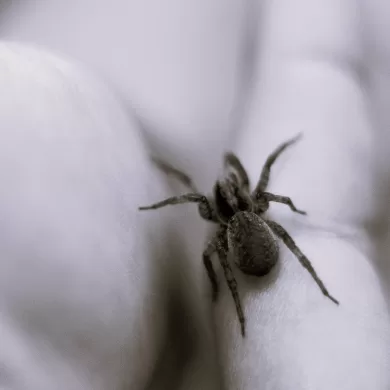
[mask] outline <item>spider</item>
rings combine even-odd
[[[301,138],[301,133],[288,141],[283,143],[267,158],[255,189],[251,192],[248,174],[237,156],[231,152],[225,153],[224,160],[225,176],[215,182],[213,193],[213,197],[199,193],[188,175],[156,159],[153,161],[166,173],[174,176],[189,188],[192,192],[179,196],[172,197],[151,205],[139,208],[139,210],[150,210],[172,205],[187,203],[197,203],[200,216],[204,219],[219,225],[216,233],[207,244],[203,254],[203,262],[211,283],[213,303],[217,300],[219,289],[217,278],[211,259],[212,255],[216,252],[219,258],[226,280],[234,301],[241,328],[241,334],[245,338],[245,318],[241,304],[236,281],[232,268],[228,260],[228,252],[232,253],[236,266],[245,274],[260,277],[268,274],[278,261],[279,249],[277,238],[281,239],[302,265],[310,274],[324,295],[338,305],[338,301],[331,296],[309,260],[302,252],[288,233],[281,225],[262,216],[268,210],[270,202],[278,202],[286,205],[294,212],[305,215],[307,213],[297,209],[289,197],[274,194],[266,191],[269,181],[272,166],[283,151]]]

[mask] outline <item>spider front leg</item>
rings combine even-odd
[[[301,134],[299,134],[290,140],[283,143],[270,155],[268,157],[263,167],[259,181],[253,193],[253,198],[256,199],[257,195],[265,191],[269,183],[270,173],[272,166],[276,160],[281,154],[284,150],[296,142],[301,138]]]
[[[216,242],[216,247],[218,255],[221,265],[223,269],[226,280],[234,301],[238,317],[240,323],[242,336],[245,337],[245,318],[241,304],[240,298],[238,292],[237,286],[237,282],[234,276],[233,271],[228,261],[228,251],[229,251],[227,239],[227,234],[225,226],[217,235]]]
[[[147,206],[139,207],[139,210],[152,210],[164,207],[168,205],[172,205],[188,203],[199,203],[199,212],[202,218],[213,222],[217,222],[217,218],[214,210],[212,206],[207,197],[201,194],[195,193],[189,193],[179,196],[171,197],[157,203]]]
[[[268,201],[272,201],[288,205],[292,211],[303,215],[304,215],[308,214],[304,211],[297,209],[293,203],[290,197],[282,196],[266,192],[263,192],[262,195]]]
[[[301,264],[311,275],[324,295],[336,304],[339,305],[339,302],[333,297],[329,293],[327,289],[322,281],[317,274],[311,263],[307,257],[303,254],[296,244],[292,238],[283,227],[274,221],[266,220],[266,222],[272,230],[285,244],[298,259]]]
[[[241,162],[237,156],[232,152],[227,152],[224,156],[224,162],[225,168],[229,166],[236,170],[236,171],[239,176],[241,183],[242,187],[246,190],[249,191],[250,185],[250,181],[247,173]]]
[[[190,176],[183,172],[173,167],[167,163],[155,157],[152,157],[152,160],[155,165],[162,171],[166,174],[174,177],[193,192],[198,194],[198,191]]]

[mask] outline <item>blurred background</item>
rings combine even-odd
[[[135,115],[149,142],[150,152],[189,173],[202,191],[209,191],[219,169],[222,151],[236,142],[238,132],[246,125],[248,110],[257,110],[249,105],[258,76],[257,61],[270,42],[263,44],[262,30],[268,29],[268,19],[263,21],[263,9],[271,4],[272,0],[261,1],[255,0],[109,0],[0,0],[0,38],[38,44],[85,65],[115,88]],[[390,199],[390,92],[390,5],[383,0],[332,1],[334,14],[328,15],[320,0],[285,0],[278,3],[287,9],[282,19],[286,30],[294,37],[303,32],[308,40],[323,43],[321,52],[312,52],[314,60],[330,60],[339,73],[352,73],[358,90],[363,89],[364,102],[374,146],[376,175],[372,189],[378,201],[377,213],[381,222],[369,227],[378,248],[378,260],[375,264],[383,283],[383,289],[389,293],[390,263],[388,259],[390,237],[388,226],[388,207]],[[185,216],[187,223],[190,219],[196,238],[186,237],[192,258],[198,258],[203,239],[202,223],[195,219],[196,214],[183,209],[175,214],[178,223]],[[321,19],[331,18],[334,22],[316,36],[311,35],[312,14]],[[354,36],[344,35],[345,40],[340,43],[327,37],[326,33],[331,30],[343,33],[344,29],[356,29]],[[307,11],[306,25],[288,26],[294,15],[304,15]],[[272,44],[284,41],[273,30]],[[339,15],[347,15],[347,22]],[[176,186],[175,192],[183,190]],[[333,115],[329,109],[328,118]]]

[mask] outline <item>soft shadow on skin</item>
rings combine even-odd
[[[170,215],[161,216],[157,211],[149,215],[150,229],[148,233],[151,244],[148,248],[150,252],[150,257],[157,263],[151,270],[154,274],[155,285],[159,286],[156,293],[163,292],[164,297],[159,299],[160,303],[163,307],[160,311],[164,316],[159,319],[163,332],[163,342],[149,382],[145,388],[149,390],[160,390],[167,389],[178,390],[186,367],[195,350],[192,324],[189,320],[188,309],[185,299],[179,289],[176,263],[178,258],[183,262],[189,262],[188,256],[177,238],[173,224],[174,220]],[[156,232],[152,220],[164,218],[166,224],[163,231]],[[160,245],[153,245],[153,235],[159,235]],[[164,252],[161,251],[161,245],[165,245]],[[157,169],[152,164],[151,169]],[[159,264],[165,264],[161,268]]]
[[[188,315],[183,315],[187,310],[186,305],[179,290],[173,286],[168,295],[168,301],[166,306],[167,324],[167,331],[165,344],[161,355],[158,361],[150,385],[146,387],[149,390],[158,390],[167,389],[178,390],[183,380],[183,376],[185,372],[189,362],[195,351],[195,346],[196,340],[193,335],[192,325]]]
[[[390,213],[389,209],[390,195],[390,180],[386,175],[382,174],[377,176],[376,181],[378,189],[378,206],[377,204],[376,214],[370,224],[367,224],[366,228],[375,248],[374,258],[375,260],[373,265],[378,274],[381,286],[385,296],[389,314],[390,312],[390,232]]]
[[[161,218],[160,213],[167,213],[169,218],[164,231],[164,241],[167,246],[166,270],[160,277],[167,293],[167,297],[163,308],[166,332],[163,350],[156,364],[152,378],[147,388],[149,390],[161,390],[165,389],[180,390],[184,389],[183,384],[187,385],[189,378],[202,374],[191,375],[191,369],[199,360],[199,356],[204,356],[205,354],[202,348],[210,348],[210,353],[215,354],[214,347],[210,342],[205,342],[204,338],[211,337],[211,330],[203,329],[210,322],[201,316],[205,314],[203,310],[204,304],[202,300],[205,295],[193,290],[197,288],[197,275],[190,274],[199,268],[191,263],[194,259],[194,253],[190,253],[186,246],[185,239],[186,230],[193,232],[197,227],[181,219],[197,217],[195,209],[187,213],[186,206],[183,206],[182,210],[171,208],[165,210],[157,211],[150,215],[154,218]],[[183,192],[182,186],[174,180],[160,172],[162,178],[165,179],[173,194]],[[199,366],[200,371],[205,368],[205,378],[212,373],[209,367]],[[199,257],[194,260],[201,264],[202,247],[199,247]],[[214,372],[214,378],[210,378],[211,382],[220,376],[218,372]],[[161,258],[161,253],[155,253],[153,258],[157,259]],[[215,390],[221,387],[206,387]],[[205,288],[202,282],[200,288]],[[157,173],[160,170],[156,167]],[[207,276],[203,275],[202,280]]]
[[[160,123],[154,125],[152,121],[149,117],[149,120],[135,113],[135,110],[133,109],[134,114],[134,118],[139,128],[142,129],[142,135],[144,142],[148,146],[150,150],[150,154],[159,158],[162,158],[162,156],[169,155],[169,150],[168,153],[164,153],[164,150],[167,149],[167,141],[162,138],[159,134],[168,134],[171,132],[163,129],[168,127]]]
[[[0,20],[1,20],[3,16],[2,14],[10,8],[12,0],[2,0],[0,3]]]
[[[388,313],[390,316],[390,264],[389,260],[390,254],[390,227],[388,207],[390,197],[388,195],[386,205],[382,209],[381,215],[385,216],[385,220],[379,221],[378,223],[374,223],[367,226],[367,231],[374,248],[373,254],[374,260],[372,264],[378,277],[380,288],[385,298]]]
[[[197,328],[203,325],[196,308],[193,307],[188,297],[183,291],[188,287],[184,285],[185,281],[181,280],[179,275],[182,271],[181,266],[177,270],[176,261],[183,262],[183,266],[190,261],[190,256],[186,252],[178,239],[178,234],[175,228],[170,229],[168,226],[167,231],[168,236],[172,236],[167,240],[170,244],[170,250],[172,254],[164,282],[168,290],[168,294],[165,309],[167,321],[166,325],[167,329],[163,351],[158,361],[151,381],[147,389],[150,390],[161,390],[165,389],[180,390],[184,388],[182,383],[187,383],[188,379],[187,376],[192,366],[191,363],[197,358],[200,346],[206,345],[200,339],[202,332]],[[205,371],[205,375],[210,374]]]
[[[375,249],[374,256],[375,260],[373,263],[374,268],[378,276],[380,287],[382,293],[385,298],[387,310],[388,314],[390,315],[390,269],[389,255],[390,251],[390,226],[388,226],[379,232],[377,230],[373,235],[372,239],[374,244]]]

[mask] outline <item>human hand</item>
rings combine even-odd
[[[298,206],[308,212],[308,217],[297,217],[281,206],[273,205],[270,215],[284,225],[310,259],[327,287],[340,301],[340,307],[335,307],[324,298],[308,274],[288,251],[283,249],[278,271],[263,280],[237,276],[243,296],[248,323],[248,338],[242,341],[232,299],[221,279],[221,299],[215,308],[213,328],[203,306],[209,302],[209,286],[201,262],[203,225],[189,208],[146,216],[148,229],[165,232],[170,212],[184,237],[177,246],[190,252],[174,258],[186,268],[185,278],[180,268],[178,274],[182,281],[177,294],[193,295],[182,315],[197,313],[192,334],[198,334],[189,345],[198,345],[187,357],[182,388],[216,388],[208,366],[213,349],[206,327],[215,329],[223,375],[228,388],[250,389],[265,386],[269,389],[309,388],[387,389],[388,318],[374,263],[375,247],[362,225],[373,218],[378,201],[377,182],[372,182],[372,171],[379,172],[371,160],[378,156],[382,163],[381,178],[386,176],[387,132],[382,130],[388,127],[386,60],[386,32],[379,30],[388,23],[376,23],[390,13],[379,10],[383,2],[362,2],[354,8],[352,3],[277,1],[262,9],[259,50],[261,59],[249,119],[244,129],[240,128],[230,146],[241,158],[255,184],[265,158],[276,145],[299,132],[304,134],[303,139],[280,160],[273,171],[271,191],[290,196]],[[156,97],[150,113],[163,102],[172,122],[160,129],[159,137],[171,144],[170,152],[176,150],[198,180],[208,176],[201,189],[208,189],[225,143],[222,121],[215,120],[224,108],[219,104],[219,114],[213,103],[223,96],[227,105],[230,90],[218,70],[219,83],[211,84],[216,96],[209,93],[213,72],[205,79],[192,77],[190,88],[200,87],[190,100],[191,111],[180,105],[185,83],[168,81],[168,85],[151,83],[146,101]],[[134,388],[141,387],[152,373],[164,336],[163,328],[168,322],[154,320],[147,333],[149,342],[145,359],[135,353],[127,359]],[[131,183],[141,190],[140,198],[134,197],[129,209],[173,194],[157,181],[162,177],[147,163],[146,152],[135,159],[148,173],[141,175],[126,174],[120,187]],[[132,335],[124,344],[134,351],[143,343],[133,325],[127,326],[127,318],[138,318],[137,306],[130,302],[145,302],[146,291],[164,291],[149,283],[150,270],[143,270],[140,285],[133,281],[133,301],[123,300],[133,308],[123,317],[116,317]],[[361,10],[365,35],[373,43],[369,51],[380,63],[363,62],[371,55],[362,55],[355,17]],[[191,64],[194,70],[180,75],[201,74],[200,69],[208,69],[199,58],[203,55],[194,55]],[[164,319],[165,307],[158,297],[148,312]],[[98,318],[102,298],[98,296],[85,317]],[[72,355],[57,364],[67,366],[77,365],[83,371],[81,361]],[[144,90],[143,78],[129,72],[126,58],[118,62],[130,76],[140,80],[139,89]],[[118,339],[106,337],[107,345],[118,345],[126,338],[125,333],[117,332]],[[91,342],[99,350],[101,335],[109,335],[106,324]],[[136,125],[114,122],[108,127],[115,132],[119,128],[135,129]],[[67,114],[52,114],[57,117],[49,125],[53,127],[69,118]],[[112,375],[102,370],[101,381],[116,386]],[[68,327],[73,330],[78,318],[71,309],[63,317],[73,317]],[[370,95],[363,91],[367,74],[374,87]],[[157,251],[175,241],[160,238],[156,244]],[[213,134],[203,118],[211,119],[207,106],[211,106]],[[63,383],[62,374],[52,371],[55,383]],[[156,264],[151,256],[142,258],[142,264]],[[88,42],[79,49],[79,57],[90,49]],[[215,53],[216,43],[211,50],[191,50],[195,53]],[[174,141],[174,134],[181,128],[179,147]],[[70,39],[65,22],[63,39],[67,44]],[[96,62],[103,61],[100,45],[95,57]],[[22,339],[27,346],[34,338],[33,333]],[[157,272],[161,280],[170,274],[164,269]],[[39,377],[44,370],[35,365],[32,371]],[[81,113],[74,122],[81,121],[74,129],[82,128],[83,118]],[[38,24],[44,37],[55,37]],[[372,125],[369,109],[380,123]],[[26,94],[25,104],[36,99]],[[46,329],[55,329],[47,313],[49,320]],[[137,297],[138,286],[144,286],[143,293]],[[43,104],[50,113],[49,98]],[[55,293],[66,297],[68,289]],[[141,324],[151,324],[146,315]],[[95,360],[106,361],[104,353]],[[24,29],[31,38],[35,31]],[[96,114],[94,105],[87,116]],[[202,100],[199,96],[211,96],[210,100]],[[191,122],[190,130],[181,127]],[[54,361],[55,353],[46,355]],[[207,47],[202,40],[198,47]],[[61,30],[56,23],[56,35]],[[214,55],[222,56],[223,50]]]

